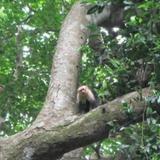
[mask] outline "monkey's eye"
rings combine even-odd
[[[85,92],[85,91],[84,87],[81,91],[81,92]]]
[[[86,89],[84,88],[80,88],[78,91],[78,92],[83,93],[87,92],[86,91]]]

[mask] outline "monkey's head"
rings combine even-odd
[[[80,86],[77,90],[77,100],[78,102],[82,102],[85,103],[86,101],[86,100],[93,103],[95,101],[96,101],[95,97],[91,90],[88,86],[84,85]]]
[[[84,85],[80,86],[77,90],[77,93],[82,97],[86,97],[89,89],[86,85]]]

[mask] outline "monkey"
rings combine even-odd
[[[89,87],[85,85],[80,86],[77,90],[77,101],[78,113],[85,113],[89,112],[92,109],[97,107],[98,105],[98,98],[96,92],[93,93]]]

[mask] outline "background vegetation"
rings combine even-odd
[[[51,61],[56,45],[61,25],[66,15],[75,1],[73,0],[16,0],[1,0],[0,7],[0,83],[4,90],[0,95],[0,117],[6,121],[0,128],[0,136],[6,136],[11,135],[24,129],[35,119],[43,104],[47,90],[50,76]],[[100,51],[92,47],[89,43],[82,47],[83,53],[80,83],[88,85],[96,90],[100,98],[100,103],[105,103],[110,100],[134,90],[140,91],[142,87],[151,87],[158,97],[160,94],[159,87],[160,75],[160,18],[160,3],[155,0],[147,0],[137,3],[130,0],[122,0],[116,1],[110,0],[106,1],[96,0],[85,0],[84,3],[92,3],[97,6],[92,12],[96,12],[99,8],[103,8],[106,3],[117,3],[126,5],[126,12],[124,20],[124,25],[120,28],[111,28],[112,32],[103,28],[91,26],[92,31],[99,34],[93,35],[92,39],[100,35],[102,44]],[[134,124],[127,127],[119,128],[115,123],[109,138],[103,141],[86,148],[84,152],[84,157],[88,157],[92,156],[98,146],[99,154],[106,156],[112,156],[116,157],[122,154],[128,159],[133,159],[156,160],[160,159],[160,122],[159,115],[147,107],[145,120],[143,122]],[[130,112],[127,107],[125,111]],[[157,102],[160,102],[158,98]]]

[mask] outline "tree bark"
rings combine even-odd
[[[43,121],[48,121],[45,125],[46,127],[60,124],[67,117],[69,118],[73,113],[73,109],[75,108],[76,92],[78,79],[78,75],[80,66],[81,52],[80,50],[83,43],[85,43],[88,36],[89,30],[86,26],[90,23],[86,17],[87,10],[84,5],[83,5],[78,1],[72,8],[65,20],[62,27],[57,45],[56,51],[53,58],[53,62],[51,74],[51,78],[47,95],[45,103],[42,110],[39,114],[35,123]]]
[[[78,78],[79,64],[81,56],[80,49],[81,45],[85,43],[89,33],[87,26],[91,23],[92,19],[86,16],[87,8],[78,2],[73,7],[66,18],[61,31],[57,46],[56,52],[53,59],[53,64],[51,74],[51,78],[47,95],[44,105],[41,111],[32,126],[22,132],[9,137],[0,139],[0,159],[5,160],[53,160],[62,157],[63,154],[72,150],[92,143],[107,137],[110,128],[108,122],[116,120],[118,124],[123,125],[129,120],[122,108],[122,101],[126,101],[134,107],[134,116],[135,118],[143,113],[145,105],[144,101],[134,101],[133,98],[138,97],[138,93],[134,92],[117,99],[110,103],[97,108],[87,114],[80,116],[73,114],[73,109],[75,106],[75,99]],[[148,96],[150,94],[148,89],[143,90],[144,96]]]
[[[109,122],[114,120],[120,125],[126,125],[130,121],[132,121],[132,118],[127,116],[122,106],[123,106],[122,102],[126,102],[133,107],[133,112],[132,117],[134,117],[133,121],[141,116],[144,111],[146,107],[144,100],[140,100],[141,96],[137,92],[134,92],[118,98],[111,102],[107,104],[100,106],[97,108],[86,114],[76,118],[74,121],[71,120],[64,124],[60,126],[56,126],[49,129],[43,127],[29,128],[22,132],[10,137],[6,138],[0,140],[1,157],[0,158],[4,160],[51,160],[59,158],[65,153],[77,148],[84,146],[103,139],[108,136],[108,133],[110,129]],[[150,90],[145,88],[142,92],[144,98],[151,95]]]

